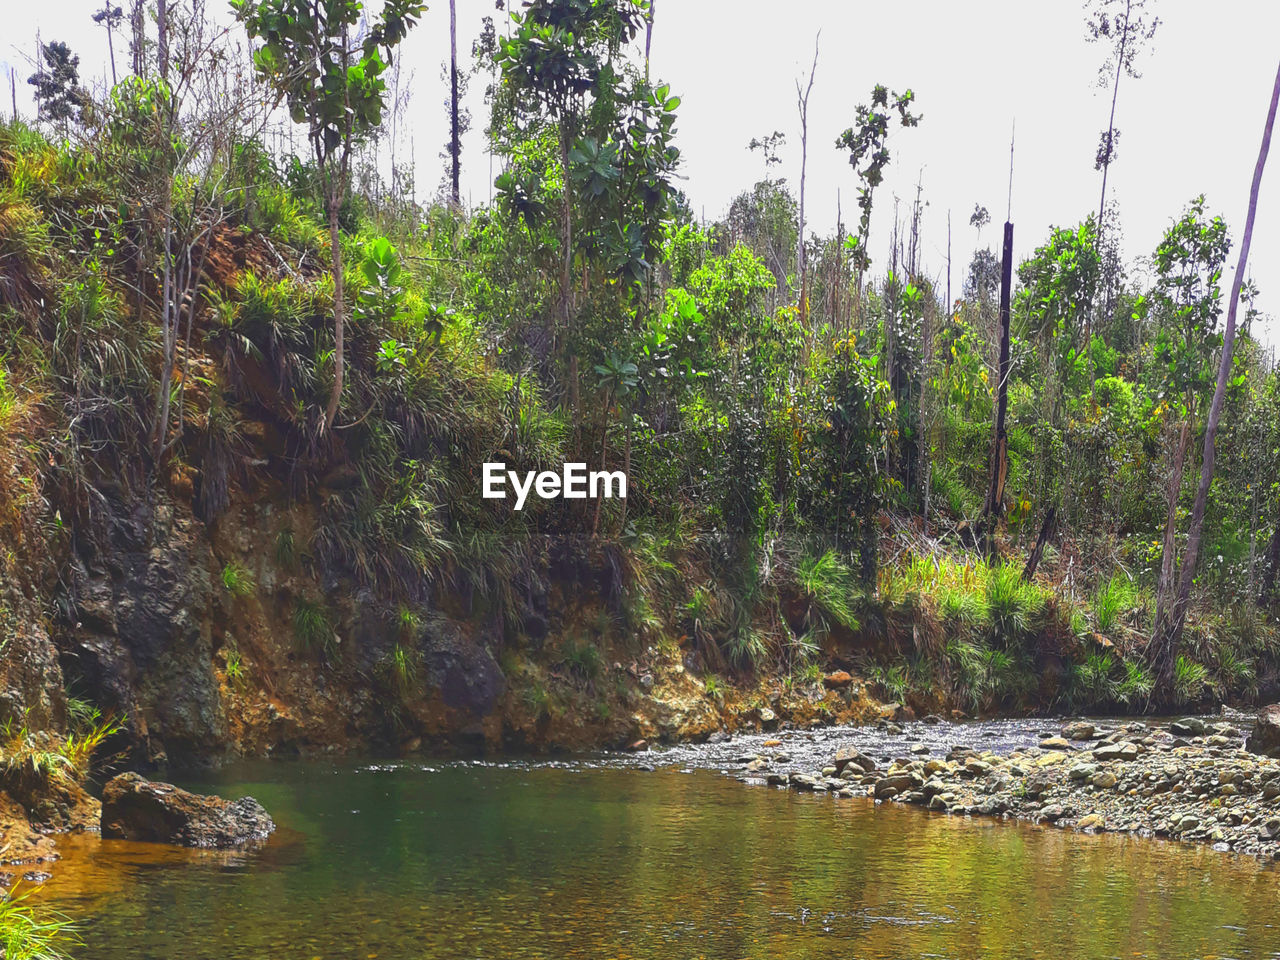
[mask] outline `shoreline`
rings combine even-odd
[[[826,792],[838,798],[866,797],[876,802],[917,806],[940,813],[1026,822],[1088,833],[1112,832],[1206,844],[1219,851],[1247,855],[1265,862],[1280,859],[1280,760],[1244,750],[1244,732],[1229,722],[1208,723],[1198,718],[1188,718],[1165,725],[1128,721],[1103,730],[1089,721],[1068,722],[1059,736],[1045,737],[1039,745],[1002,754],[957,745],[940,758],[918,745],[886,765],[855,748],[841,747],[820,770],[786,770],[784,743],[776,740],[778,753],[744,757],[736,775],[741,782],[807,792]]]

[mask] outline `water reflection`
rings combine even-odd
[[[257,795],[282,825],[281,833],[258,853],[227,855],[84,838],[63,844],[65,857],[46,893],[70,914],[89,915],[84,956],[95,958],[315,958],[614,958],[618,960],[957,957],[1275,957],[1280,943],[1280,874],[1256,863],[1200,848],[1111,835],[1085,836],[1050,830],[744,786],[716,774],[563,767],[396,765],[383,770],[302,763],[228,770],[221,783],[196,786]]]

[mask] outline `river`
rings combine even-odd
[[[304,761],[243,763],[182,785],[231,797],[252,794],[270,810],[281,829],[262,850],[217,854],[85,837],[59,839],[64,856],[42,896],[82,920],[84,960],[284,960],[457,960],[499,958],[686,960],[913,958],[1280,958],[1280,870],[1202,846],[1110,834],[1086,835],[1016,823],[932,814],[919,809],[744,785],[720,772],[764,740],[757,737],[663,753],[549,762]],[[783,750],[829,757],[833,743],[857,742],[870,752],[894,756],[907,743],[1020,745],[1054,724],[913,725],[893,739],[869,730],[783,734]]]

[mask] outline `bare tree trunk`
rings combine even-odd
[[[146,42],[144,4],[144,0],[134,0],[131,12],[131,23],[132,39],[131,43],[132,71],[135,76],[141,77],[145,69],[145,48]]]
[[[341,184],[331,182],[327,200],[329,229],[331,248],[331,262],[334,287],[334,379],[331,394],[321,427],[322,432],[331,429],[335,423],[344,383],[344,326],[345,304],[342,253],[338,218],[341,195]]]
[[[1170,474],[1167,496],[1167,514],[1162,549],[1162,561],[1157,583],[1155,622],[1158,628],[1164,622],[1168,611],[1175,578],[1177,513],[1177,508],[1180,497],[1185,467],[1185,456],[1189,443],[1191,424],[1185,421],[1181,427]]]
[[[645,49],[644,53],[645,59],[645,78],[648,82],[650,74],[650,59],[654,22],[656,4],[656,0],[650,0],[649,6],[646,18],[646,30]]]
[[[158,68],[162,79],[168,80],[168,0],[157,0],[157,25],[158,33],[157,48]]]
[[[796,268],[798,276],[800,319],[803,324],[808,318],[807,263],[805,244],[806,214],[807,142],[808,123],[807,118],[809,100],[815,78],[818,59],[820,33],[815,39],[815,53],[807,86],[802,93],[798,80],[796,85],[799,111],[801,123],[801,136],[802,158],[799,193],[799,214],[796,259]]]
[[[1048,540],[1052,534],[1056,519],[1056,508],[1051,506],[1048,511],[1043,522],[1035,544],[1022,573],[1023,582],[1031,582],[1034,577]]]
[[[998,372],[996,415],[990,465],[988,490],[979,532],[979,547],[989,555],[994,554],[994,532],[1002,513],[1008,466],[1008,436],[1007,431],[1008,385],[1011,370],[1010,325],[1013,242],[1013,224],[1007,221],[1004,226],[1001,291],[999,318],[1001,333]]]
[[[1278,106],[1280,102],[1280,67],[1278,67],[1259,153],[1252,179],[1247,216],[1229,306],[1216,385],[1206,425],[1200,480],[1193,505],[1187,544],[1175,601],[1169,618],[1166,635],[1159,638],[1158,649],[1167,650],[1170,660],[1178,644],[1186,619],[1203,529],[1205,511],[1215,469],[1216,451],[1216,435],[1231,375],[1238,309],[1254,228],[1261,181],[1270,146]]]
[[[110,19],[107,22],[107,31],[110,63],[113,88],[117,83],[116,63],[114,58],[113,35],[114,31],[110,24]]]
[[[460,160],[461,146],[458,62],[457,57],[457,31],[456,0],[449,1],[450,20],[451,78],[451,99],[450,104],[451,126],[450,148],[451,164],[451,202],[455,208],[460,208]]]

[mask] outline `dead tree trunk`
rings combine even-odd
[[[1047,542],[1052,535],[1056,519],[1056,508],[1051,506],[1048,511],[1043,522],[1035,544],[1022,573],[1023,582],[1030,582],[1034,577],[1041,559]]]
[[[1002,514],[1008,467],[1008,438],[1007,429],[1008,387],[1011,366],[1010,345],[1010,327],[1013,239],[1013,223],[1005,222],[1004,229],[1000,308],[999,318],[1001,333],[995,426],[991,455],[988,490],[979,531],[979,546],[989,557],[995,553],[994,531]]]
[[[451,86],[450,115],[451,129],[449,150],[451,163],[451,203],[456,208],[460,208],[460,174],[461,134],[459,94],[459,81],[457,51],[457,31],[456,0],[450,0],[449,6],[450,18],[450,44],[451,54],[450,77]]]

